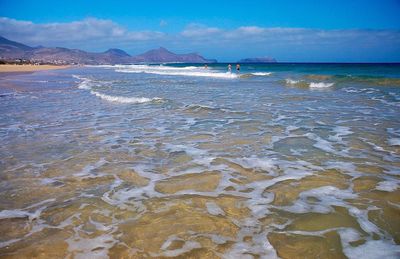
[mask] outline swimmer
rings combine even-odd
[[[240,71],[240,64],[237,64],[236,67],[237,73],[241,72]]]
[[[228,66],[228,72],[231,73],[232,71],[232,67],[230,63]]]

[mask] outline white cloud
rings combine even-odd
[[[202,25],[196,24],[189,24],[181,33],[182,36],[190,38],[195,37],[209,37],[217,34],[221,32],[222,32],[222,30],[218,28],[212,27],[206,27]]]
[[[338,60],[337,55],[346,61],[351,57],[356,61],[385,60],[398,61],[400,57],[400,30],[384,30],[350,29],[333,30],[302,28],[243,26],[228,29],[193,23],[189,24],[181,31],[170,33],[149,30],[135,31],[129,30],[114,21],[95,18],[88,18],[77,21],[62,23],[36,23],[0,17],[0,35],[15,41],[33,46],[42,45],[52,47],[56,46],[72,48],[79,48],[91,51],[103,51],[108,48],[115,47],[121,48],[135,54],[157,47],[163,46],[177,52],[200,52],[206,56],[218,58],[239,55],[267,55],[288,60]],[[160,27],[165,26],[165,21],[161,20]]]
[[[21,21],[4,17],[0,19],[0,35],[10,39],[23,42],[29,44],[40,44],[45,45],[64,44],[68,45],[72,43],[75,44],[84,43],[86,44],[91,43],[121,41],[129,41],[134,40],[139,41],[143,41],[159,39],[163,37],[165,33],[154,31],[129,31],[111,20],[107,20],[94,18],[87,18],[83,20],[64,23],[50,23],[38,24],[28,21]]]
[[[400,30],[376,30],[360,29],[326,30],[318,29],[296,28],[269,27],[247,26],[243,26],[232,29],[224,29],[213,27],[209,27],[198,25],[190,25],[183,30],[181,34],[185,37],[198,42],[205,41],[224,42],[233,40],[242,42],[251,43],[263,42],[270,44],[278,44],[291,45],[308,44],[312,45],[317,44],[327,44],[329,45],[346,42],[350,42],[357,43],[361,45],[367,44],[394,43],[400,43]]]

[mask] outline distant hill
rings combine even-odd
[[[8,57],[11,59],[19,58],[23,56],[24,56],[25,52],[28,51],[32,50],[33,48],[23,44],[13,41],[12,41],[0,36],[0,57],[5,56],[3,57]]]
[[[194,53],[186,54],[176,54],[164,48],[154,49],[133,57],[121,49],[110,49],[104,52],[98,53],[87,52],[82,50],[57,47],[51,48],[40,46],[35,48],[16,42],[12,41],[0,36],[0,59],[8,60],[19,59],[29,60],[33,62],[55,63],[64,64],[88,64],[92,65],[107,64],[118,64],[141,63],[157,63],[174,62],[197,63],[212,63],[217,61],[213,59],[206,59],[198,54]]]
[[[119,56],[122,57],[129,57],[130,55],[124,51],[120,49],[117,49],[113,48],[115,49],[110,49],[104,52],[104,54],[113,55]]]
[[[18,42],[12,41],[0,36],[0,45],[4,47],[7,46],[14,48],[17,48],[23,50],[29,50],[33,49],[33,48]]]
[[[273,58],[267,57],[261,57],[257,58],[247,58],[239,60],[238,63],[274,63],[278,62]]]
[[[177,54],[173,53],[162,47],[161,47],[157,49],[150,50],[142,54],[133,57],[131,58],[137,62],[174,62],[197,63],[213,63],[217,61],[215,60],[205,59],[205,58],[195,53],[185,54]]]

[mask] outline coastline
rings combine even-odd
[[[5,65],[0,65],[0,77],[6,76],[9,75],[13,75],[23,73],[31,73],[31,72],[48,70],[63,69],[71,67],[68,65],[17,65],[3,64]]]

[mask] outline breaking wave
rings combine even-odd
[[[103,94],[95,91],[91,91],[91,95],[92,94],[102,99],[107,101],[112,102],[127,104],[137,104],[150,102],[157,101],[161,101],[164,99],[160,98],[156,97],[157,98],[136,97],[131,97],[115,96]]]
[[[305,87],[314,88],[328,88],[334,85],[334,83],[320,82],[309,82],[302,80],[285,79],[285,84],[289,86],[293,86],[302,87],[307,88]]]
[[[204,77],[230,79],[238,78],[237,74],[226,72],[218,72],[214,70],[191,66],[185,67],[171,67],[165,66],[135,65],[125,65],[123,66],[115,66],[115,71],[123,73],[141,73],[163,75],[181,76]]]
[[[250,74],[253,74],[251,75],[260,76],[269,76],[273,73],[271,72],[254,72]]]
[[[369,85],[378,86],[400,86],[400,78],[395,78],[379,76],[356,75],[317,75],[311,74],[309,75],[305,75],[304,78],[310,80],[326,81],[327,80],[332,81],[335,83],[347,83],[345,84],[352,83]]]
[[[151,98],[143,97],[133,97],[117,96],[104,94],[97,91],[93,90],[93,87],[95,87],[94,81],[91,79],[82,77],[75,75],[72,76],[75,78],[81,80],[81,81],[78,85],[78,89],[90,90],[90,93],[101,99],[111,102],[125,104],[138,104],[152,102],[159,102],[163,101],[163,99],[158,97]]]
[[[334,83],[330,83],[318,82],[320,83],[311,82],[309,85],[310,88],[328,88],[334,85]]]
[[[71,76],[76,79],[80,80],[82,81],[78,84],[78,88],[80,89],[83,89],[90,90],[92,86],[93,80],[75,75]]]

